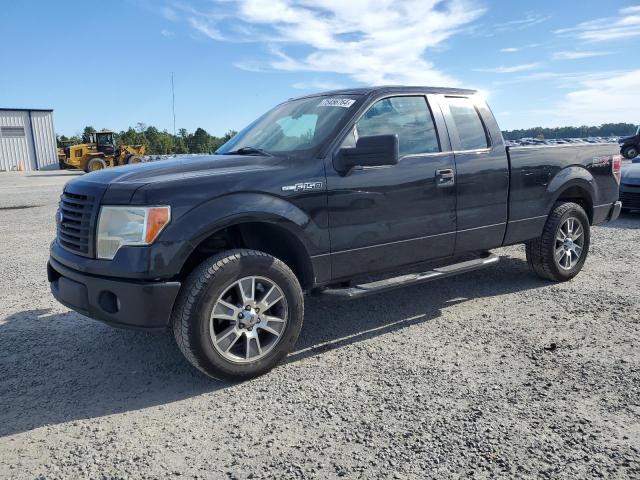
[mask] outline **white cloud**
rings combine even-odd
[[[538,68],[542,64],[538,63],[530,63],[528,64],[523,64],[511,66],[503,66],[491,68],[479,68],[473,70],[477,72],[492,73],[514,73],[531,70]]]
[[[241,70],[249,72],[263,72],[264,70],[262,62],[253,60],[246,60],[242,61],[237,61],[233,62],[233,66]]]
[[[574,36],[582,40],[593,42],[599,42],[620,39],[630,38],[640,36],[640,5],[627,7],[619,10],[619,17],[606,17],[581,23],[574,27],[556,30],[555,33],[562,36]]]
[[[189,18],[190,25],[196,30],[211,39],[216,40],[224,40],[225,38],[222,33],[210,24],[196,17]]]
[[[493,87],[501,87],[507,85],[534,82],[547,82],[556,88],[573,90],[584,81],[599,80],[607,79],[613,76],[624,75],[628,71],[614,70],[608,70],[606,71],[593,72],[585,71],[563,72],[563,73],[547,71],[531,72],[518,76],[510,77],[506,79],[492,82]]]
[[[169,7],[166,6],[161,9],[162,16],[167,20],[171,21],[175,21],[179,18],[178,17],[176,13],[175,10]]]
[[[492,30],[495,32],[520,31],[540,24],[549,20],[552,16],[532,13],[528,13],[524,18],[495,24],[492,26]]]
[[[198,12],[186,9],[190,25],[201,34],[218,41],[249,42],[262,43],[267,46],[268,54],[262,62],[251,60],[236,64],[253,69],[272,69],[286,71],[329,72],[347,75],[354,81],[369,84],[412,84],[457,85],[458,81],[435,67],[425,56],[430,51],[440,46],[450,37],[482,15],[485,10],[476,5],[474,0],[367,0],[218,0],[210,12]]]
[[[632,6],[624,8],[621,9],[620,12],[625,15],[638,14],[640,14],[640,5],[636,6]]]
[[[589,58],[601,56],[605,56],[610,54],[609,52],[587,51],[560,51],[552,54],[552,60],[571,60]]]
[[[555,124],[592,125],[613,122],[623,122],[638,123],[637,111],[629,107],[640,90],[640,70],[633,70],[602,78],[592,78],[579,82],[579,87],[567,94],[563,98],[550,113],[555,120]]]
[[[162,29],[160,32],[162,36],[167,37],[172,37],[176,34],[172,31],[166,30],[167,29]]]
[[[504,48],[500,49],[500,52],[507,53],[513,53],[522,51],[526,49],[530,49],[532,48],[539,47],[540,45],[536,43],[531,43],[533,44],[530,44],[518,47],[514,47]]]
[[[344,88],[344,86],[335,82],[319,80],[313,80],[308,82],[297,82],[292,85],[293,88],[308,91],[319,91],[336,90]]]

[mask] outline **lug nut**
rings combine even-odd
[[[247,326],[242,322],[240,322],[239,325],[240,328],[243,329]]]
[[[244,318],[244,314],[243,313],[239,313],[238,317],[239,319],[243,319]]]
[[[250,305],[246,305],[245,307],[245,311],[246,309],[247,311],[251,310],[251,306]]]

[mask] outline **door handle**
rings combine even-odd
[[[435,173],[436,185],[439,187],[446,187],[455,185],[455,174],[453,169],[438,169]]]

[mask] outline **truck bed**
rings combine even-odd
[[[522,146],[518,147],[506,147],[511,171],[508,214],[510,227],[505,238],[505,244],[516,243],[526,238],[536,236],[532,233],[541,231],[551,206],[548,202],[553,201],[555,189],[566,188],[566,178],[573,175],[577,178],[574,183],[590,192],[593,197],[593,209],[596,214],[600,205],[607,205],[607,209],[617,199],[618,186],[611,173],[611,163],[612,157],[619,154],[618,145],[609,143],[598,144]]]

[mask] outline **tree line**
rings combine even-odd
[[[175,136],[165,130],[161,131],[154,127],[139,123],[135,127],[131,127],[118,133],[114,133],[116,144],[139,145],[145,145],[146,153],[150,155],[183,154],[193,153],[197,154],[213,152],[237,133],[231,130],[221,137],[212,135],[202,128],[198,128],[192,133],[181,127]],[[627,123],[609,123],[597,126],[563,127],[549,128],[537,127],[526,129],[519,129],[501,132],[506,140],[517,140],[523,138],[542,138],[546,139],[624,136],[633,135],[637,129],[635,125]],[[96,131],[91,125],[84,128],[83,133],[72,137],[58,136],[58,147],[62,147],[63,143],[70,142],[74,144],[87,143],[88,135]]]
[[[147,155],[186,154],[193,153],[197,154],[213,152],[236,134],[237,132],[231,130],[221,137],[212,135],[202,128],[198,128],[192,133],[181,127],[175,136],[165,130],[161,131],[155,127],[146,125],[142,123],[138,123],[135,128],[131,127],[125,130],[113,134],[116,145],[144,145]],[[78,134],[72,137],[67,137],[63,135],[57,137],[58,147],[62,147],[66,144],[70,143],[75,145],[89,142],[89,135],[97,130],[91,126],[84,127],[83,134]]]
[[[563,127],[551,128],[538,127],[526,129],[519,129],[502,132],[505,139],[510,140],[518,140],[522,138],[532,138],[541,137],[545,139],[572,138],[604,137],[623,136],[633,135],[636,132],[637,126],[627,123],[608,123],[598,126]]]

